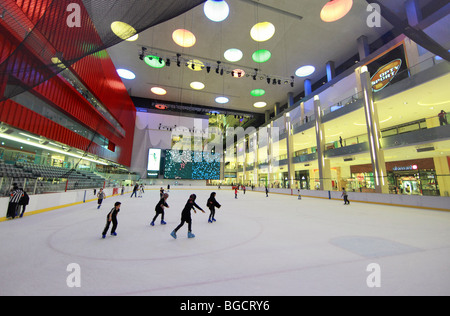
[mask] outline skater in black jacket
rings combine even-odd
[[[107,216],[107,220],[106,225],[102,234],[102,238],[105,238],[110,226],[110,225],[112,221],[113,225],[111,232],[112,237],[113,236],[117,236],[116,231],[118,225],[117,216],[120,211],[121,202],[116,202],[114,205],[114,206],[108,214]]]
[[[165,207],[169,208],[169,206],[166,201],[169,196],[167,193],[164,193],[163,196],[156,206],[155,205],[155,210],[156,214],[150,224],[152,226],[154,226],[154,223],[159,215],[161,214],[161,225],[165,225],[166,223],[164,220],[164,209]]]
[[[196,196],[195,194],[191,194],[189,199],[186,204],[182,212],[181,219],[181,223],[176,227],[174,231],[172,231],[171,236],[176,239],[177,237],[176,232],[183,226],[185,222],[188,223],[188,238],[192,238],[196,236],[192,233],[192,227],[191,210],[194,210],[194,213],[196,213],[195,207],[204,213],[206,212],[199,206],[195,203]]]
[[[207,206],[210,210],[210,215],[208,221],[208,223],[211,223],[216,221],[215,218],[215,207],[216,207],[220,208],[221,206],[216,200],[215,198],[216,194],[215,192],[212,192],[207,202]]]

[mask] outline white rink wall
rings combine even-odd
[[[350,202],[355,202],[378,203],[417,208],[421,208],[437,210],[446,210],[450,211],[450,197],[413,196],[369,193],[348,192]],[[96,200],[97,198],[94,194],[92,189],[82,190],[63,192],[34,195],[30,195],[30,202],[26,209],[26,215],[53,210],[73,205]],[[302,197],[310,197],[328,199],[341,199],[341,192],[333,191],[301,190]],[[175,186],[171,183],[171,190],[188,190],[186,191],[205,190],[218,191],[218,186],[199,186],[198,183],[189,183],[184,185]],[[298,196],[298,190],[270,188],[268,193]],[[0,221],[5,219],[9,198],[3,196],[0,200]],[[156,185],[145,185],[146,191],[157,190],[162,186],[166,191],[167,183],[160,183]],[[107,198],[104,204],[111,202],[110,198],[114,199],[113,194],[113,188],[104,188]],[[131,195],[131,187],[125,187],[124,195]],[[264,193],[265,189],[261,187],[254,189],[254,192],[259,192]],[[232,191],[231,187],[227,186],[220,189],[222,191],[228,190]],[[122,188],[118,188],[119,196]],[[247,192],[251,192],[251,188],[247,188]],[[230,197],[235,196],[230,191]],[[238,194],[243,194],[241,189]]]

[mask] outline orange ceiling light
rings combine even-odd
[[[174,31],[172,35],[174,42],[178,45],[182,47],[188,48],[194,46],[196,42],[196,38],[194,34],[191,32],[187,30],[183,29],[179,29],[175,31]]]
[[[342,18],[348,14],[351,9],[353,5],[353,0],[330,0],[322,9],[320,15],[322,21],[327,22],[333,22],[338,20]]]

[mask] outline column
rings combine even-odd
[[[408,24],[413,27],[420,23],[422,19],[422,13],[419,5],[418,0],[407,0],[404,5],[407,18]],[[408,56],[408,60],[410,65],[415,65],[419,63],[420,59],[420,55],[419,50],[426,50],[422,48],[409,38],[405,38],[405,49]],[[411,68],[411,75],[414,75],[416,71],[418,71],[421,69],[414,69],[418,67]]]
[[[253,158],[254,156],[253,167],[253,178],[252,185],[253,183],[256,187],[258,184],[258,169],[259,171],[258,164],[259,159],[258,154],[258,134],[256,131],[254,134],[249,137],[252,137],[252,149],[254,153]]]
[[[265,110],[265,123],[267,124],[270,120],[270,110]]]
[[[279,102],[276,102],[275,105],[274,109],[275,117],[281,113],[280,109],[281,107],[281,106]]]
[[[370,51],[369,46],[368,39],[367,37],[363,35],[357,39],[359,56],[360,57],[360,61],[364,59],[368,56],[370,55]]]
[[[292,108],[290,107],[294,106],[294,96],[292,92],[289,92],[287,95],[287,97],[288,101],[287,99],[288,108]]]
[[[316,136],[317,147],[318,161],[319,170],[320,186],[320,190],[332,190],[331,179],[331,172],[330,163],[329,159],[325,159],[325,132],[324,127],[322,123],[322,113],[320,101],[319,97],[316,95],[314,98],[314,108],[316,120],[315,128]]]
[[[304,88],[305,96],[307,96],[311,94],[312,92],[312,84],[310,79],[306,79],[304,82]]]
[[[389,193],[386,168],[384,156],[384,152],[381,148],[379,139],[381,135],[377,107],[373,99],[373,95],[369,72],[367,66],[363,66],[361,70],[361,78],[362,90],[364,98],[364,106],[368,136],[369,141],[369,145],[375,184],[375,193]]]
[[[301,116],[300,118],[303,125],[305,118],[305,109],[304,102],[301,102],[300,105]]]
[[[289,188],[294,188],[295,169],[292,160],[294,152],[294,144],[293,140],[292,129],[291,118],[289,113],[286,113],[285,117],[287,134],[286,141],[287,148],[288,166]]]
[[[328,61],[326,65],[327,77],[327,81],[329,82],[336,76],[335,71],[335,65],[334,61]]]
[[[433,157],[437,178],[437,182],[439,186],[440,196],[450,196],[450,157],[445,156],[441,157]]]

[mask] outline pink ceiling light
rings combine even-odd
[[[321,19],[325,22],[333,22],[338,20],[342,18],[349,13],[353,5],[353,0],[331,0],[323,7],[321,12],[320,15]]]

